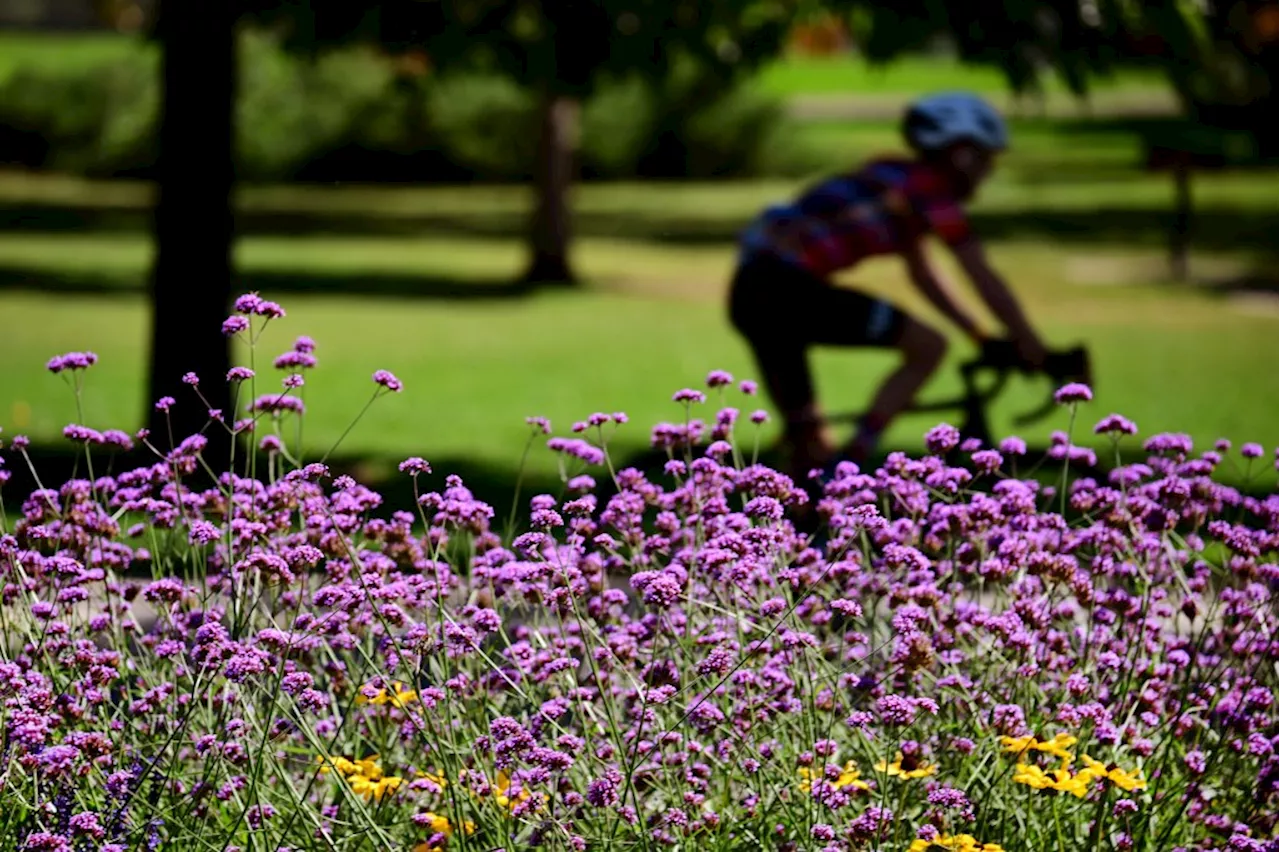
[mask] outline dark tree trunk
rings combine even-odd
[[[230,442],[223,428],[207,424],[209,407],[222,410],[227,423],[234,422],[225,375],[230,367],[229,343],[220,331],[230,303],[234,228],[232,207],[234,94],[236,89],[235,0],[162,0],[157,24],[162,45],[162,98],[159,134],[157,197],[154,212],[155,252],[150,284],[153,307],[148,414],[153,443],[167,450],[170,424],[175,442],[203,429],[210,445],[204,457],[216,470],[227,464]],[[182,378],[188,372],[197,373],[208,407]],[[177,400],[167,417],[150,407],[165,395]]]
[[[1171,266],[1174,279],[1181,282],[1187,280],[1189,273],[1189,261],[1193,205],[1191,185],[1191,164],[1189,158],[1183,158],[1173,169],[1174,189],[1174,208],[1173,225],[1171,231]]]
[[[527,283],[546,283],[571,284],[577,282],[569,261],[569,249],[571,234],[571,209],[570,194],[573,181],[579,124],[580,102],[573,97],[548,91],[543,94],[540,105],[540,127],[534,175],[535,204],[530,226],[530,264],[522,279]]]

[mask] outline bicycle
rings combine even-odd
[[[1041,406],[1014,418],[1015,425],[1021,427],[1038,421],[1049,415],[1056,407],[1054,393],[1066,383],[1079,382],[1092,385],[1092,369],[1087,349],[1082,346],[1050,351],[1043,366],[1035,371],[1021,364],[1012,341],[999,339],[986,342],[979,356],[959,365],[965,391],[957,396],[938,400],[917,402],[904,409],[903,414],[962,411],[962,421],[956,425],[963,439],[974,438],[987,447],[993,444],[986,407],[1002,392],[1014,371],[1030,376],[1034,373],[1053,380],[1047,398]],[[865,415],[865,410],[825,415],[823,419],[827,424],[856,423]],[[994,380],[986,386],[981,385],[979,377],[986,371],[995,372]]]

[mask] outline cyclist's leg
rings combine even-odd
[[[916,393],[937,369],[945,355],[946,339],[937,331],[914,318],[906,317],[894,346],[903,354],[903,360],[899,367],[883,381],[851,442],[847,446],[844,454],[855,462],[863,462],[875,451],[881,435],[890,424],[912,401]]]
[[[866,460],[876,448],[880,436],[898,414],[910,404],[915,394],[937,368],[945,354],[946,340],[940,333],[885,301],[854,290],[833,288],[820,307],[822,311],[814,329],[814,342],[836,345],[858,347],[892,348],[902,353],[904,362],[882,382],[852,441],[841,451],[843,456],[859,463]]]
[[[757,257],[740,264],[730,290],[730,318],[750,346],[768,396],[783,417],[784,441],[792,455],[791,475],[802,477],[810,468],[822,466],[832,451],[820,416],[808,359],[808,326],[814,292],[821,286],[801,271],[773,258]]]
[[[790,475],[803,478],[810,469],[824,465],[834,449],[828,441],[815,398],[807,351],[804,345],[791,342],[753,341],[752,346],[754,356],[768,395],[783,417],[783,440],[790,454]]]

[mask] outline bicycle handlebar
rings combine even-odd
[[[1011,340],[998,339],[985,342],[978,358],[962,364],[960,368],[968,395],[986,400],[998,394],[1013,371],[1028,375],[1037,373],[1054,380],[1048,396],[1042,406],[1014,418],[1015,425],[1024,426],[1042,418],[1052,411],[1055,405],[1054,393],[1063,385],[1072,382],[1092,383],[1092,372],[1087,350],[1082,346],[1049,352],[1043,365],[1037,369],[1024,363]],[[976,387],[977,374],[984,370],[995,370],[996,383],[984,393]]]

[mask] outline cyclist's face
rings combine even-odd
[[[994,165],[994,156],[991,151],[968,143],[961,143],[952,147],[948,153],[947,160],[950,167],[957,176],[966,196],[971,196],[990,174]]]

